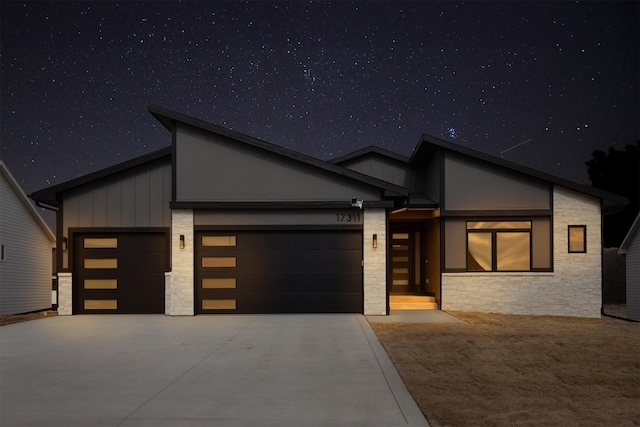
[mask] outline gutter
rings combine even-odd
[[[57,212],[59,211],[59,207],[48,204],[47,203],[36,200],[35,202],[36,206],[44,209],[52,211]]]

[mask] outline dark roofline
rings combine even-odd
[[[369,146],[346,154],[342,156],[336,157],[329,160],[328,161],[333,164],[338,164],[360,157],[364,156],[368,154],[376,154],[396,160],[405,163],[409,163],[409,158],[407,157],[392,151],[375,146]]]
[[[149,104],[146,109],[166,128],[171,132],[172,128],[174,122],[181,122],[234,140],[284,157],[358,181],[403,196],[408,196],[408,191],[406,188],[389,183],[342,167],[271,143],[266,142],[257,138],[224,128],[202,120],[171,110],[155,105]]]
[[[83,185],[136,167],[156,160],[171,155],[172,148],[170,146],[129,160],[65,182],[34,192],[28,196],[36,201],[48,204],[52,206],[58,206],[56,195],[60,193]]]
[[[596,197],[603,200],[604,208],[606,210],[619,208],[629,203],[627,199],[621,196],[589,186],[581,184],[553,175],[543,172],[521,165],[459,145],[450,142],[427,134],[423,134],[410,159],[411,164],[417,157],[423,155],[427,152],[427,156],[432,155],[428,151],[434,151],[433,146],[438,147],[455,152],[490,163],[525,174],[567,188],[592,196]]]

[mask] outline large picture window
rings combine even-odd
[[[531,261],[531,221],[467,221],[467,271],[528,271],[532,270]]]

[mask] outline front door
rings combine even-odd
[[[420,271],[416,271],[416,256],[419,256],[419,232],[405,228],[398,228],[392,227],[391,236],[391,248],[390,252],[391,262],[391,288],[390,292],[394,294],[412,294],[420,292]]]

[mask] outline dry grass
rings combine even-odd
[[[41,311],[39,312],[29,313],[25,314],[5,315],[0,315],[0,326],[2,326],[27,321],[40,319],[53,316],[57,316],[57,311]]]
[[[538,316],[522,316],[452,312],[467,324],[459,323],[372,323],[373,328],[413,396],[432,427],[456,426],[640,426],[640,324],[608,318],[590,319]]]

